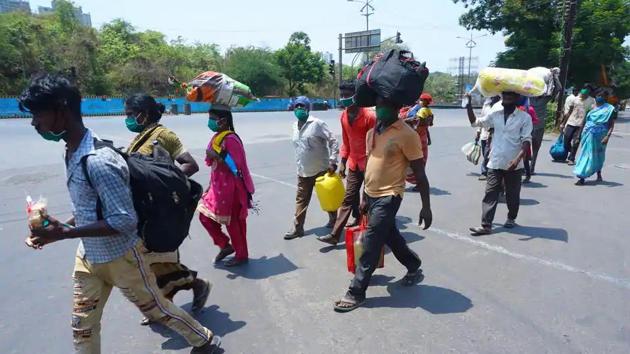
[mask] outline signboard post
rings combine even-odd
[[[345,41],[345,53],[358,53],[365,52],[376,51],[380,50],[381,40],[381,29],[376,29],[374,30],[346,33],[344,37]]]

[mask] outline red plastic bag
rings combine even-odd
[[[354,274],[361,255],[363,251],[363,245],[364,239],[367,229],[367,218],[363,217],[359,226],[346,228],[345,241],[347,257],[347,267],[348,271]],[[377,268],[384,268],[384,248],[382,248],[380,257]]]

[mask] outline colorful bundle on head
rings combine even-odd
[[[248,86],[222,73],[212,71],[208,71],[200,74],[188,83],[181,86],[187,90],[186,97],[188,101],[197,102],[207,102],[216,105],[226,106],[231,108],[238,107],[242,107],[257,99]]]

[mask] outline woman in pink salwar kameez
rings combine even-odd
[[[251,197],[255,190],[253,182],[248,168],[243,144],[239,137],[234,131],[232,115],[230,111],[224,110],[210,109],[208,127],[215,132],[207,148],[206,155],[206,164],[211,167],[210,185],[199,203],[200,221],[220,250],[215,259],[216,264],[235,252],[234,257],[226,262],[225,266],[237,266],[248,262],[248,251],[246,238],[248,209],[252,207]],[[229,237],[222,231],[222,225],[226,226]]]

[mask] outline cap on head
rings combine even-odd
[[[311,109],[311,103],[308,97],[304,96],[300,96],[296,98],[294,102],[294,106],[296,106],[300,105],[304,106],[307,111],[310,111]]]

